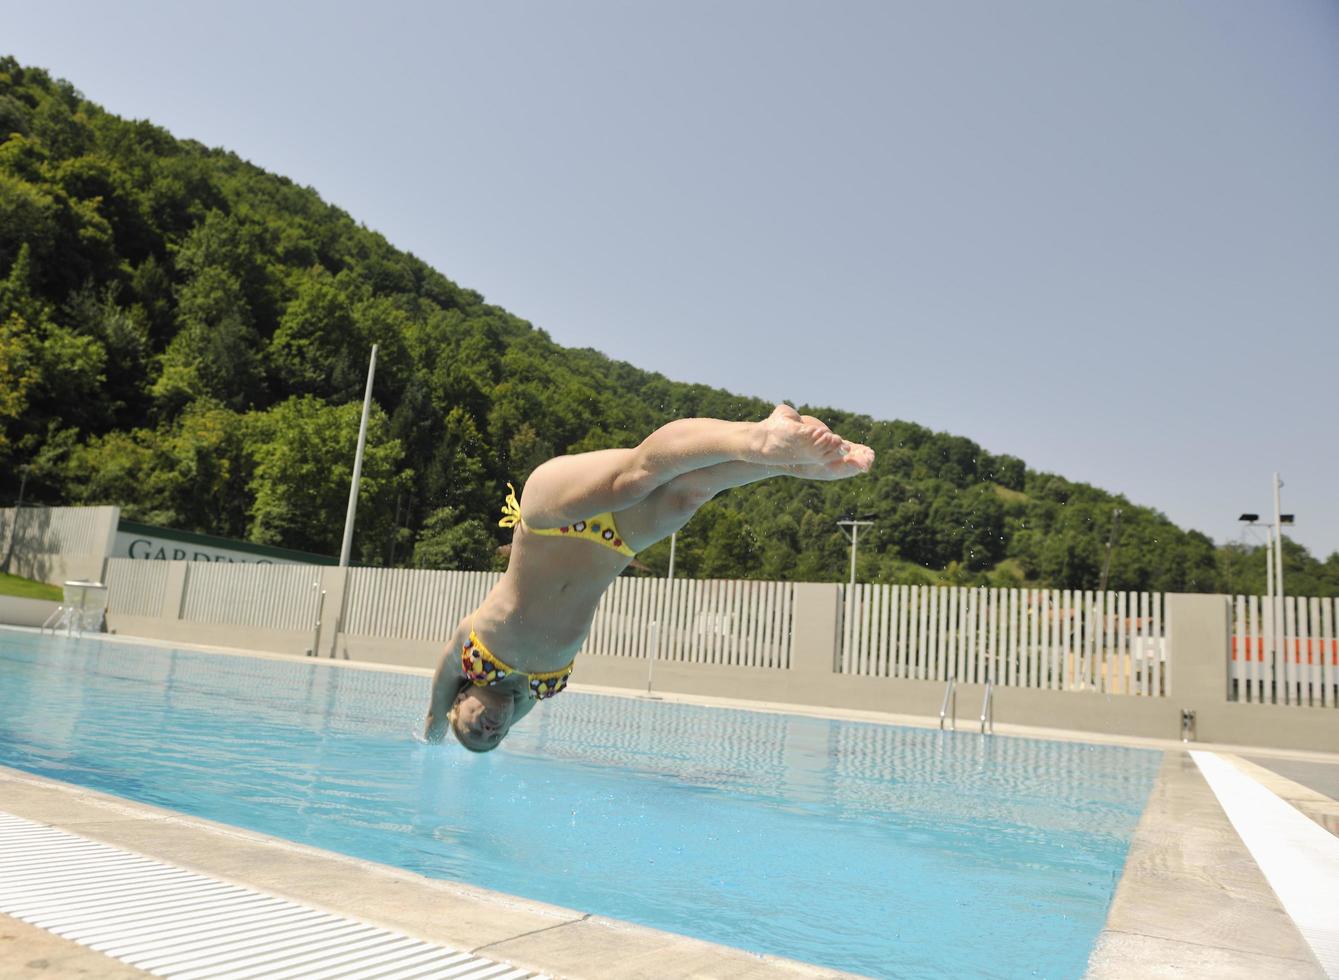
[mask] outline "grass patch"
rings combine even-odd
[[[989,573],[991,584],[1001,587],[1016,588],[1027,587],[1026,576],[1019,561],[1013,558],[1001,560]]]
[[[1026,503],[1031,500],[1030,496],[1026,493],[1008,488],[996,483],[992,483],[992,487],[996,495],[1006,503]]]
[[[0,573],[0,595],[59,602],[63,599],[63,590],[59,587],[13,575],[5,573]]]

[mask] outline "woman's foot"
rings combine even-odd
[[[875,456],[874,451],[867,446],[842,441],[844,452],[838,458],[824,462],[816,463],[788,464],[778,468],[786,474],[804,479],[830,481],[844,479],[860,475],[869,471],[874,461]]]
[[[823,464],[841,460],[843,453],[843,445],[849,445],[815,418],[808,421],[789,405],[779,404],[765,421],[758,423],[759,438],[756,457],[753,461],[779,466],[811,464]]]

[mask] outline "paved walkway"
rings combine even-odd
[[[1245,755],[1248,760],[1333,799],[1339,800],[1339,763],[1318,762]],[[1338,717],[1335,724],[1339,724]]]

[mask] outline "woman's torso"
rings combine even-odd
[[[507,571],[472,615],[471,627],[495,656],[517,670],[533,673],[559,670],[572,662],[585,639],[601,596],[632,559],[593,541],[536,535],[520,524],[515,531]]]

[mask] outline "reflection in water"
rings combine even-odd
[[[536,709],[497,752],[482,756],[417,741],[429,687],[427,677],[323,665],[139,648],[127,644],[0,633],[0,763],[367,859],[739,946],[874,975],[1077,975],[1098,931],[1160,756],[1126,749],[952,733],[569,693]]]

